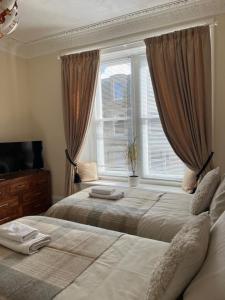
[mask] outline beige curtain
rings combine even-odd
[[[73,161],[76,161],[82,146],[88,126],[92,110],[92,106],[94,98],[99,64],[99,50],[91,51],[82,53],[65,56],[62,57],[62,77],[63,99],[64,119],[66,143],[67,148],[70,156]],[[71,195],[74,191],[74,168],[67,161],[66,167],[65,190],[66,195]]]
[[[145,40],[147,57],[153,86],[157,105],[160,117],[164,131],[174,151],[189,168],[195,171],[199,171],[203,166],[212,151],[211,133],[212,129],[211,92],[211,57],[210,34],[209,26],[202,26],[147,39]]]

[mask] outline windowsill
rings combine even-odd
[[[139,180],[140,184],[147,184],[154,185],[165,186],[180,187],[181,185],[181,181],[170,180],[156,179],[140,178]],[[99,176],[99,180],[111,181],[120,182],[128,182],[128,177],[126,176],[121,177],[115,176]]]
[[[166,192],[185,193],[181,188],[181,186],[180,182],[165,181],[159,180],[161,181],[141,179],[139,183],[138,188],[141,188],[150,190]],[[129,186],[127,178],[123,177],[122,178],[114,177],[110,177],[106,176],[108,177],[101,177],[99,180],[87,182],[83,182],[81,183],[82,187],[82,189],[89,187],[98,185],[105,186],[115,186],[128,188]]]

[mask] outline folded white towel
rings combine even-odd
[[[124,197],[124,193],[122,192],[115,192],[110,195],[104,195],[90,192],[89,195],[89,197],[93,198],[97,198],[109,200],[118,200]]]
[[[41,248],[47,245],[51,240],[50,236],[40,233],[37,234],[36,238],[31,239],[22,243],[7,239],[8,238],[4,238],[0,237],[0,245],[1,245],[14,251],[25,254],[32,254],[36,252]]]
[[[91,191],[93,193],[104,195],[110,195],[115,192],[115,189],[114,188],[106,187],[93,187]]]
[[[6,238],[15,241],[19,242],[23,242],[36,237],[38,233],[38,230],[27,225],[16,221],[12,221],[2,225],[0,225],[0,238]]]

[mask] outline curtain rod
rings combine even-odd
[[[179,26],[173,27],[168,28],[168,30],[163,29],[159,30],[144,32],[136,35],[138,35],[138,39],[136,41],[136,39],[130,42],[126,42],[124,41],[120,43],[117,44],[116,41],[123,40],[128,37],[124,37],[108,40],[98,44],[92,44],[82,47],[78,48],[74,48],[66,50],[60,54],[56,59],[60,60],[62,56],[79,53],[92,50],[99,49],[102,51],[110,50],[110,49],[118,47],[127,47],[127,46],[136,44],[141,42],[145,39],[151,37],[169,33],[178,30],[200,26],[210,25],[208,26],[213,27],[214,27],[218,26],[218,22],[212,22],[212,18],[211,21],[206,22],[200,22],[192,23],[192,25],[188,24],[187,23]],[[186,27],[189,26],[191,27]]]

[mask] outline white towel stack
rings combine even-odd
[[[89,192],[89,197],[93,198],[97,198],[109,200],[118,200],[124,197],[124,193],[123,192],[119,192],[114,189],[115,188],[105,187],[96,187],[92,188],[91,192]]]
[[[0,225],[0,245],[4,245],[3,246],[15,251],[18,252],[25,254],[32,254],[36,252],[41,248],[45,246],[49,243],[51,239],[50,236],[41,233],[36,229],[25,224],[16,221],[12,221],[2,225]]]

